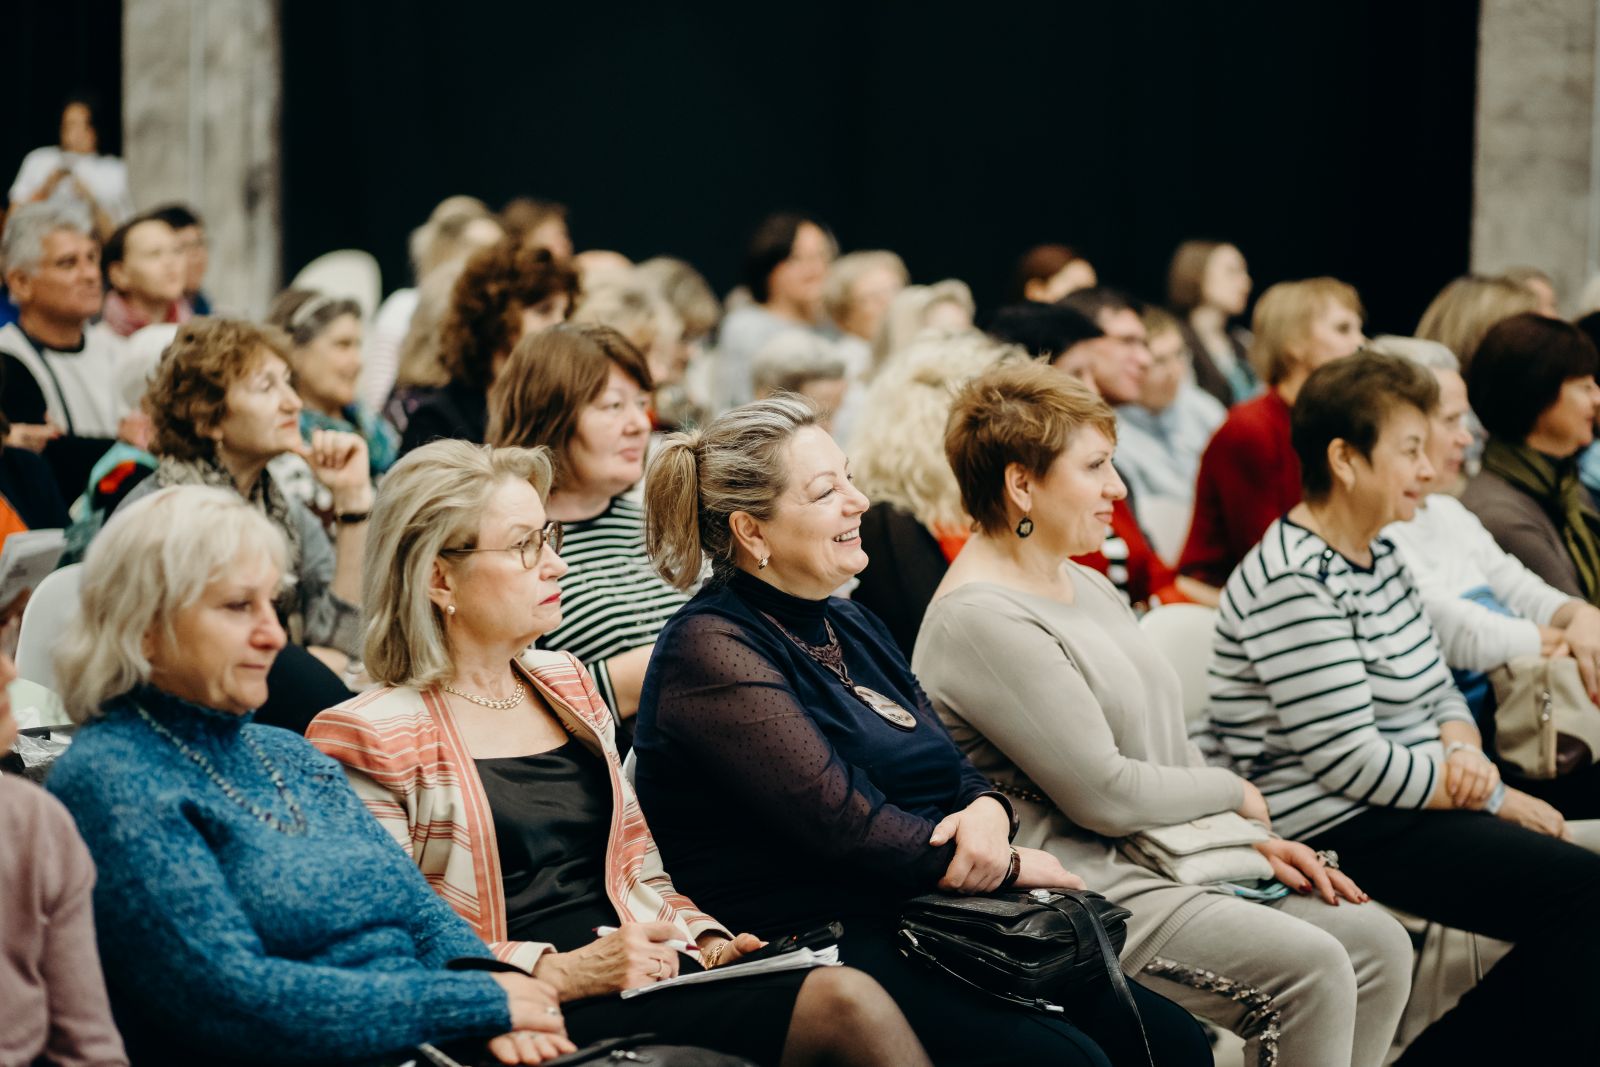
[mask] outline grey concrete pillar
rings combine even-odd
[[[220,311],[259,316],[280,285],[281,251],[279,124],[282,84],[278,0],[124,0],[124,152],[136,205],[142,209],[175,200],[191,204],[205,218],[211,252],[207,289]]]
[[[1553,276],[1566,313],[1577,311],[1585,282],[1600,269],[1600,109],[1597,40],[1600,35],[1600,4],[1595,0],[1481,0],[1474,211],[1471,258],[1473,271],[1488,273],[1523,264],[1541,267]]]

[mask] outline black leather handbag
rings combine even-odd
[[[1069,889],[1039,889],[964,896],[933,894],[913,898],[902,904],[898,933],[902,954],[986,993],[1021,1007],[1049,1013],[1063,1013],[1062,1003],[1079,993],[1109,983],[1138,1033],[1138,1044],[1149,1050],[1138,1010],[1121,969],[1119,955],[1127,939],[1126,921],[1132,913],[1095,892]]]

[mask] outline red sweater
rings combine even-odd
[[[1207,446],[1199,467],[1191,528],[1179,561],[1179,572],[1219,589],[1270,524],[1301,501],[1300,463],[1291,445],[1290,408],[1271,387],[1263,395],[1234,407]]]

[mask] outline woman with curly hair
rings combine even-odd
[[[443,326],[441,361],[450,381],[412,413],[402,440],[402,454],[435,439],[463,439],[476,443],[483,442],[488,419],[487,391],[519,338],[566,320],[577,291],[576,275],[541,248],[525,248],[508,239],[473,254],[454,286],[449,313]]]
[[[271,699],[259,710],[256,721],[302,731],[314,713],[350,695],[331,671],[345,671],[361,653],[362,621],[359,607],[361,570],[373,493],[367,445],[359,434],[317,428],[303,441],[300,420],[303,403],[294,386],[291,373],[292,341],[280,330],[235,320],[202,318],[182,326],[165,352],[143,402],[153,424],[157,469],[126,497],[117,514],[134,501],[171,485],[206,485],[229,490],[246,500],[282,533],[287,547],[287,581],[277,590],[275,606],[290,645],[274,662],[269,678]],[[328,491],[335,519],[332,537],[306,505],[287,497],[268,468],[272,460],[289,452],[303,456],[317,482]]]

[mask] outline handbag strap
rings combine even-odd
[[[1094,942],[1098,944],[1102,961],[1115,994],[1125,1009],[1131,1024],[1130,1028],[1138,1038],[1138,1046],[1143,1048],[1147,1065],[1155,1067],[1141,1015],[1120,965],[1120,959],[1095,908],[1083,891],[1058,888],[1055,893],[1075,900],[1080,907],[1070,910],[1062,907],[1059,900],[1041,901],[1068,918],[1082,937],[1084,926],[1091,930]]]

